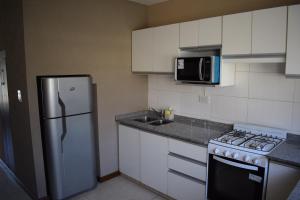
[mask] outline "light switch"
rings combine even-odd
[[[17,95],[19,103],[20,102],[22,102],[22,97],[21,90],[17,90]]]

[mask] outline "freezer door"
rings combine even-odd
[[[42,78],[41,85],[42,83],[42,91],[43,117],[46,118],[54,118],[64,116],[76,115],[78,114],[92,112],[92,103],[91,78],[88,76],[84,76],[82,77],[70,77],[48,78]]]
[[[84,114],[64,118],[48,119],[44,120],[45,128],[43,137],[46,153],[47,175],[51,198],[55,200],[59,200],[87,190],[93,188],[96,184],[96,170],[94,136],[91,121],[91,114]]]

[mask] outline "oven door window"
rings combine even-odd
[[[234,160],[213,155],[210,155],[209,158],[208,193],[208,199],[213,200],[219,199],[226,200],[261,200],[263,196],[264,176],[265,171],[264,168],[251,165],[241,162]]]

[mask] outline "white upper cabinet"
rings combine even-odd
[[[193,21],[181,23],[180,26],[180,47],[182,48],[187,47],[191,47],[212,46],[221,45],[222,41],[221,42],[222,34],[222,17],[212,17],[214,18],[210,18]]]
[[[174,58],[178,56],[179,42],[179,24],[171,24],[173,25],[159,26],[161,27],[150,28],[134,31],[133,30],[132,37],[132,72],[157,72],[172,73],[174,70]]]
[[[179,24],[171,24],[173,25],[169,25],[157,27],[153,28],[153,46],[154,44],[153,51],[154,49],[153,56],[153,72],[173,72],[174,70],[174,63],[175,59],[178,55],[179,43]]]
[[[286,72],[285,70],[286,75],[295,76],[300,76],[300,24],[300,5],[294,5],[288,7],[288,27],[287,44],[286,65]]]
[[[244,12],[246,13],[241,13],[223,16],[223,21],[222,50],[222,54],[225,55],[240,55],[251,54],[251,38],[252,12]]]
[[[286,38],[287,16],[287,6],[282,6],[284,7],[279,7],[267,9],[259,10],[253,12],[252,23],[252,54],[285,54],[286,50]]]
[[[188,47],[194,47],[198,46],[198,28],[199,20],[195,20],[197,21],[192,21],[188,22],[180,23],[180,46],[181,48]]]
[[[153,70],[153,29],[149,28],[148,29],[144,29],[135,31],[132,32],[132,71],[135,72],[152,72]]]
[[[198,46],[210,46],[221,45],[222,41],[222,17],[212,17],[214,18],[210,18],[199,20],[198,31]]]

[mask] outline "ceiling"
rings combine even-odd
[[[128,0],[131,1],[136,2],[141,4],[148,5],[148,6],[151,5],[167,1],[169,0]]]

